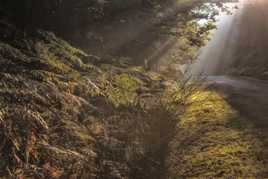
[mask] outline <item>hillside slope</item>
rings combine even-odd
[[[164,79],[161,75],[144,70],[140,67],[130,66],[125,59],[102,59],[85,53],[72,47],[66,42],[58,38],[52,33],[41,31],[31,34],[21,33],[17,28],[2,19],[0,25],[1,36],[0,41],[0,103],[1,107],[0,116],[0,177],[61,178],[144,178],[151,176],[160,177],[164,169],[163,164],[165,151],[175,122],[175,115],[167,105],[171,88],[175,83]]]

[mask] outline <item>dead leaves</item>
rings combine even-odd
[[[51,166],[51,164],[49,163],[47,163],[43,165],[42,168],[42,169],[44,173],[47,177],[55,179],[55,178],[59,178],[62,174],[62,170],[61,172],[58,168]]]

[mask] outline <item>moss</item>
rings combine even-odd
[[[63,63],[52,57],[48,57],[50,58],[47,58],[47,62],[50,68],[51,66],[52,70],[56,72],[57,73],[62,73],[60,74],[69,73],[71,70],[71,68]]]
[[[258,178],[265,175],[265,171],[267,167],[265,161],[265,157],[261,158],[259,157],[264,155],[263,150],[263,144],[258,137],[254,134],[256,129],[242,118],[238,116],[237,112],[231,107],[219,93],[207,90],[203,90],[193,93],[188,99],[189,105],[184,112],[180,119],[175,139],[171,144],[173,151],[171,156],[180,156],[179,159],[173,158],[169,158],[171,178],[181,178],[185,177],[204,178],[211,177],[215,178],[219,177],[228,178],[232,177],[245,178],[251,177]]]
[[[139,86],[140,83],[138,79],[127,74],[123,74],[119,75],[116,75],[114,79],[115,84],[117,87],[125,90],[131,92],[135,91]]]
[[[127,74],[119,74],[121,75],[116,75],[113,79],[113,87],[111,87],[108,91],[108,97],[112,103],[116,106],[123,105],[127,105],[133,103],[137,94],[136,95],[136,91],[140,86],[141,82],[136,78]]]
[[[128,68],[129,70],[129,71],[133,72],[146,73],[146,71],[143,67],[139,66],[132,66]]]
[[[10,47],[6,50],[0,51],[0,55],[12,58],[12,67],[17,68],[22,62],[21,72],[14,75],[11,67],[5,71],[7,77],[0,76],[0,87],[3,91],[4,97],[1,103],[10,110],[6,118],[0,117],[0,125],[10,127],[0,131],[0,138],[4,137],[0,144],[4,141],[8,142],[5,148],[0,148],[0,152],[9,158],[0,155],[0,161],[5,161],[0,164],[0,168],[8,169],[4,174],[0,173],[0,177],[14,174],[18,171],[23,171],[20,177],[38,178],[42,174],[46,179],[52,176],[46,172],[49,167],[58,169],[62,178],[67,178],[78,175],[81,170],[101,178],[128,178],[129,172],[135,165],[146,173],[148,168],[149,174],[153,173],[162,166],[154,164],[163,163],[163,157],[158,157],[159,153],[164,154],[168,146],[168,142],[176,122],[173,113],[167,105],[173,98],[168,94],[174,89],[174,81],[166,81],[159,73],[145,71],[143,67],[131,67],[129,58],[109,59],[105,60],[97,67],[88,59],[88,55],[79,50],[72,47],[66,42],[58,38],[53,33],[40,32],[38,36],[30,39],[23,39],[16,47]],[[199,125],[196,118],[185,114],[181,122],[182,132],[187,133],[191,126],[195,127]],[[34,153],[26,149],[31,142],[30,133],[34,134]],[[203,155],[194,159],[190,152],[186,160],[191,159],[195,165]],[[15,143],[19,143],[20,150],[13,150]],[[197,111],[193,105],[187,112]],[[143,178],[143,174],[136,174],[134,178]],[[25,131],[23,125],[30,127],[30,131]],[[39,168],[37,172],[28,166]],[[231,152],[224,149],[220,154]],[[187,48],[189,48],[189,41],[185,41]],[[99,155],[90,155],[96,151]],[[28,159],[27,153],[32,153]],[[196,101],[193,95],[191,100]],[[24,115],[30,111],[30,115]],[[9,140],[14,137],[14,141]],[[19,108],[20,113],[16,112]],[[216,149],[212,151],[217,153]]]
[[[151,80],[155,81],[159,81],[163,80],[162,76],[160,74],[153,72],[149,71],[151,72],[147,72],[147,74]]]

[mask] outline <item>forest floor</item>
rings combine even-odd
[[[52,33],[43,31],[30,34],[25,34],[4,19],[0,20],[0,151],[0,178],[39,178],[132,179],[193,178],[264,178],[268,176],[267,145],[267,108],[268,104],[266,100],[268,87],[264,81],[230,77],[210,77],[206,83],[193,83],[186,80],[172,80],[176,74],[168,67],[163,71],[158,67],[174,65],[174,61],[183,64],[196,57],[197,51],[206,38],[209,27],[200,28],[193,19],[196,15],[191,12],[194,1],[180,1],[179,7],[166,4],[153,10],[124,11],[107,22],[101,22],[74,35],[72,43],[83,49],[83,51],[72,46]],[[168,65],[162,63],[166,59],[172,59]]]
[[[210,87],[205,92],[201,92],[193,96],[194,100],[182,117],[178,127],[178,136],[172,145],[175,149],[171,159],[174,158],[173,164],[175,167],[171,169],[178,178],[190,177],[199,178],[264,178],[268,178],[268,143],[267,139],[268,115],[267,111],[268,101],[267,55],[267,23],[265,23],[267,18],[267,1],[263,0],[240,0],[236,5],[236,9],[231,15],[221,18],[217,29],[212,35],[211,40],[201,53],[201,57],[197,60],[197,65],[193,65],[193,70],[198,70],[201,75],[205,75]],[[177,161],[176,156],[181,156]]]
[[[83,52],[71,46],[63,40],[48,32],[40,31],[30,35],[26,35],[5,20],[1,20],[1,32],[0,55],[2,68],[0,70],[0,103],[1,107],[0,118],[0,152],[0,176],[4,178],[30,177],[37,178],[144,178],[151,176],[160,177],[159,173],[162,169],[163,163],[168,145],[167,142],[175,122],[175,110],[170,109],[168,104],[172,104],[171,92],[176,83],[154,72],[145,70],[141,67],[128,65],[123,61],[110,59],[106,61]],[[164,136],[161,140],[160,136]]]

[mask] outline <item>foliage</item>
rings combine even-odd
[[[265,156],[263,149],[265,145],[255,133],[259,130],[249,121],[253,119],[246,119],[243,117],[239,116],[238,112],[224,99],[220,93],[207,89],[198,90],[190,95],[188,98],[188,106],[183,114],[178,120],[178,124],[174,139],[170,144],[171,151],[172,151],[167,160],[167,165],[169,169],[169,178],[182,178],[186,177],[199,178],[205,178],[209,177],[216,178],[262,178],[266,175],[267,163],[265,157],[260,159],[260,156]]]
[[[136,95],[137,97],[136,90],[138,89],[139,85],[138,81],[136,78],[132,77],[127,74],[122,74],[120,75],[116,75],[114,79],[114,84],[115,86],[111,88],[108,92],[109,99],[117,106],[121,104],[126,104],[124,105],[130,104],[134,102]]]
[[[127,9],[138,4],[146,6],[151,6],[155,0],[135,0],[125,1],[117,0],[113,1],[105,0],[45,0],[47,1],[39,0],[26,0],[22,1],[10,0],[0,0],[0,12],[8,16],[16,22],[16,24],[28,30],[32,31],[32,28],[40,27],[52,30],[56,30],[63,33],[72,30],[72,28],[82,28],[95,21],[99,21],[110,14],[125,9]]]
[[[167,140],[159,140],[159,135],[169,136],[169,128],[173,129],[174,116],[163,99],[164,92],[168,87],[163,84],[165,80],[161,75],[151,72],[147,72],[141,67],[134,67],[124,63],[116,66],[111,59],[111,65],[107,62],[99,67],[95,66],[96,58],[72,47],[66,42],[57,37],[52,33],[40,31],[30,35],[19,31],[12,30],[12,26],[7,23],[3,23],[2,29],[8,29],[12,36],[1,37],[0,50],[0,62],[4,67],[0,69],[0,104],[1,108],[0,117],[0,177],[24,178],[117,178],[144,177],[146,172],[151,176],[157,176],[162,166],[156,165],[154,160],[163,161],[165,156],[157,158],[159,150],[165,153]],[[158,150],[152,153],[150,146]],[[168,115],[169,122],[165,122]],[[159,130],[164,125],[163,130]]]

